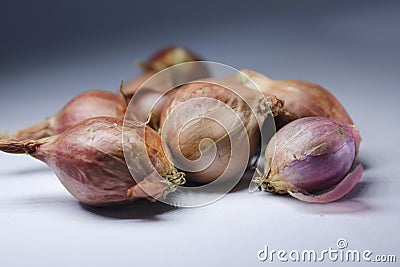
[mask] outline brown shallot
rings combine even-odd
[[[161,117],[161,135],[171,152],[177,167],[185,171],[188,175],[187,180],[202,183],[209,183],[222,177],[221,181],[237,176],[245,169],[259,142],[259,122],[266,118],[271,105],[280,106],[276,102],[270,103],[260,94],[249,95],[243,98],[240,92],[247,92],[238,88],[240,84],[234,85],[223,80],[208,80],[193,82],[184,85],[178,89],[164,108]],[[224,86],[229,83],[229,87]]]
[[[284,104],[275,120],[278,128],[296,119],[307,117],[326,117],[335,119],[340,122],[347,124],[353,124],[353,122],[346,110],[333,94],[321,86],[310,82],[299,80],[273,80],[260,73],[245,69],[240,71],[241,75],[237,79],[246,85],[250,78],[250,80],[256,84],[265,95],[273,95],[284,102]],[[242,80],[246,75],[249,79]]]

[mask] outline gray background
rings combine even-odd
[[[176,44],[185,45],[209,60],[225,63],[236,68],[251,68],[276,79],[298,78],[319,83],[333,92],[343,103],[360,129],[363,137],[360,158],[366,169],[362,180],[344,200],[325,205],[312,205],[289,198],[262,193],[249,195],[244,185],[217,203],[198,209],[175,209],[168,206],[140,201],[129,207],[109,209],[90,208],[81,205],[66,192],[53,174],[43,164],[28,157],[0,154],[0,266],[156,266],[165,265],[190,266],[260,266],[272,263],[258,261],[256,253],[266,245],[271,249],[325,249],[336,246],[336,239],[346,238],[350,249],[370,249],[376,254],[395,254],[400,257],[398,230],[400,226],[398,142],[400,48],[400,3],[395,1],[249,1],[234,3],[230,1],[175,1],[140,3],[113,1],[2,1],[0,5],[0,125],[11,132],[54,113],[76,94],[91,89],[116,90],[121,79],[127,80],[140,73],[133,63],[147,58],[152,52],[165,45]]]

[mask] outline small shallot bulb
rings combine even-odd
[[[353,125],[343,124],[332,119],[321,117],[309,117],[296,120],[286,125],[277,132],[269,142],[265,152],[265,159],[264,174],[254,180],[266,191],[283,194],[287,193],[300,200],[308,202],[326,203],[337,200],[349,192],[362,177],[362,167],[360,163],[351,173],[350,171],[355,161],[360,141],[360,135],[357,127]]]
[[[155,53],[153,55],[148,61],[140,64],[146,72],[150,71],[157,72],[174,65],[186,62],[197,61],[203,60],[198,56],[184,47],[172,46],[161,49]]]
[[[61,182],[70,193],[81,202],[91,205],[99,206],[119,204],[128,202],[141,198],[147,198],[151,200],[162,196],[170,189],[171,181],[178,183],[182,182],[183,174],[177,172],[173,165],[168,161],[161,144],[160,136],[148,126],[123,126],[122,120],[106,117],[99,117],[86,120],[78,124],[61,134],[38,140],[32,140],[20,141],[9,139],[0,140],[0,150],[10,153],[25,153],[46,163],[55,173]],[[130,165],[130,168],[135,168],[135,174],[142,176],[133,178],[125,160],[124,148],[134,153],[148,156],[134,159],[135,166]],[[123,142],[123,130],[128,142]],[[148,159],[153,167],[149,168]]]
[[[154,98],[160,99],[156,107],[152,112],[152,120],[150,125],[157,130],[162,106],[171,96],[171,94],[163,94],[168,90],[164,90],[164,88],[170,89],[168,85],[183,83],[190,81],[209,77],[209,71],[204,63],[198,62],[195,64],[187,64],[168,72],[154,80],[151,80],[155,74],[172,66],[179,64],[197,61],[202,61],[202,59],[186,48],[175,46],[160,49],[146,62],[139,63],[143,69],[143,73],[139,76],[131,80],[124,84],[120,91],[124,96],[127,102],[131,100],[133,96],[138,90],[140,88],[142,92],[148,91],[148,93],[142,93],[140,100],[145,105],[151,105],[155,104]]]
[[[336,99],[337,98],[324,88],[316,84],[310,82],[299,80],[273,80],[257,72],[245,69],[240,72],[245,75],[259,87],[265,95],[273,95],[284,102],[284,104],[275,120],[278,128],[296,119],[307,117],[326,117],[335,119],[340,122],[347,124],[353,124],[352,120],[347,112],[340,102]],[[244,76],[238,76],[239,79]],[[247,82],[248,80],[243,81]]]
[[[23,129],[17,131],[10,137],[19,140],[38,139],[59,134],[63,132],[78,123],[88,118],[104,116],[122,119],[124,118],[126,107],[126,103],[123,97],[114,93],[100,90],[92,90],[83,93],[75,97],[70,101],[56,114],[40,122]]]

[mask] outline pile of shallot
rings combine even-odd
[[[85,92],[72,99],[57,113],[42,121],[17,131],[9,136],[0,137],[0,150],[9,153],[20,153],[27,154],[45,163],[51,168],[68,191],[78,200],[89,205],[102,206],[126,203],[141,198],[146,198],[152,201],[161,200],[175,191],[178,186],[200,186],[211,183],[224,183],[248,171],[256,171],[251,183],[260,189],[273,193],[288,194],[302,201],[322,203],[335,201],[347,194],[362,177],[362,165],[355,165],[361,139],[359,131],[342,105],[328,90],[314,83],[298,80],[273,80],[260,73],[245,69],[224,78],[211,78],[206,64],[196,55],[183,47],[169,47],[156,52],[147,62],[139,64],[143,67],[143,74],[126,83],[122,83],[118,92],[95,90]],[[260,127],[268,116],[273,116],[277,131],[270,140],[263,140]],[[154,76],[171,68],[189,62],[198,62],[179,73],[148,83]],[[263,169],[251,168],[252,159],[258,157],[262,141],[268,142],[262,154],[264,162]],[[181,75],[191,82],[176,85]],[[172,84],[171,91],[159,90]]]

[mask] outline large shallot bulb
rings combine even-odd
[[[271,103],[266,103],[266,99],[261,94],[247,97],[246,102],[239,93],[238,84],[227,87],[223,86],[230,83],[222,80],[218,84],[214,78],[207,81],[199,81],[186,84],[178,89],[164,108],[161,117],[161,136],[170,150],[176,166],[187,173],[187,180],[202,183],[208,183],[222,178],[218,181],[225,181],[240,174],[246,167],[250,158],[252,157],[259,142],[259,122],[266,118]]]
[[[244,84],[249,81],[242,79],[243,75],[247,76],[252,81],[262,90],[265,95],[273,95],[284,102],[284,104],[275,120],[278,128],[296,119],[307,117],[326,117],[335,119],[340,122],[347,124],[353,124],[352,120],[340,102],[328,91],[322,87],[316,84],[300,80],[273,80],[257,72],[249,70],[240,70],[242,75],[238,76],[238,80],[242,80]]]
[[[178,173],[172,164],[168,161],[161,144],[160,136],[148,126],[122,125],[122,120],[105,117],[99,117],[86,120],[78,124],[61,134],[38,140],[25,141],[9,140],[0,140],[0,150],[10,153],[25,153],[46,163],[55,173],[68,191],[81,202],[91,205],[99,206],[123,203],[129,202],[139,198],[145,198],[154,199],[163,196],[171,187],[171,183],[181,183],[184,178],[182,173]],[[128,151],[130,166],[139,177],[133,178],[125,160],[124,149]],[[126,142],[123,143],[123,129]],[[153,167],[149,167],[149,161]]]
[[[254,180],[266,191],[283,194],[287,193],[300,200],[308,202],[326,203],[337,200],[349,192],[362,177],[362,167],[360,163],[351,173],[350,171],[355,161],[360,141],[360,135],[357,127],[353,125],[343,124],[332,119],[321,117],[309,117],[296,120],[286,125],[277,132],[269,142],[265,152],[265,160],[264,173]]]
[[[110,92],[98,90],[92,90],[83,93],[75,97],[69,102],[56,114],[40,122],[23,129],[17,131],[10,137],[19,140],[38,139],[59,134],[63,132],[78,123],[86,119],[94,117],[104,116],[122,119],[124,118],[126,107],[126,102],[122,96]]]

